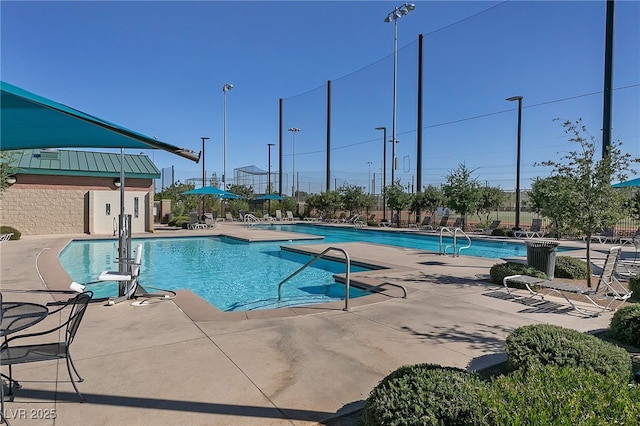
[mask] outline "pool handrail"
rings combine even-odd
[[[350,257],[346,250],[338,247],[328,247],[312,259],[304,265],[287,277],[281,281],[278,285],[278,301],[281,301],[281,288],[284,283],[289,280],[324,256],[327,252],[332,251],[338,251],[344,254],[345,258],[345,264],[346,268],[345,273],[345,305],[344,310],[347,311],[349,310],[349,299],[350,277],[350,266],[351,264]]]
[[[452,255],[455,257],[460,256],[460,252],[464,249],[467,249],[471,247],[471,239],[462,229],[458,227],[454,228],[446,227],[442,227],[440,230],[439,245],[439,255],[446,255],[447,250],[450,246],[453,248]],[[446,230],[453,238],[453,244],[449,244],[443,248],[443,234]],[[468,243],[467,245],[456,250],[457,246],[457,242],[458,234],[460,234],[466,239]]]

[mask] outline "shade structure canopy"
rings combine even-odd
[[[189,195],[210,195],[217,196],[223,199],[238,199],[242,197],[227,191],[211,186],[207,186],[187,191],[182,194]]]
[[[283,200],[283,197],[279,195],[275,194],[266,194],[256,198],[256,200],[275,200],[279,201]]]
[[[1,86],[0,104],[1,108],[0,150],[15,150],[39,148],[109,148],[158,149],[170,152],[198,163],[200,154],[188,149],[180,148],[133,131],[51,100],[4,82],[0,82]]]
[[[122,127],[115,124],[30,92],[0,80],[0,150],[16,150],[54,148],[120,148],[120,218],[118,226],[119,240],[119,259],[130,259],[130,229],[127,225],[124,204],[125,181],[124,152],[125,148],[138,149],[160,149],[199,163],[200,154],[188,149],[180,148]],[[120,262],[118,270],[123,271],[126,266],[124,262]],[[125,297],[119,287],[119,300]]]
[[[636,187],[640,186],[640,178],[635,178],[637,179],[634,179],[622,182],[612,185],[613,188],[635,187]]]

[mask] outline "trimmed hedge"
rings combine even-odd
[[[496,228],[492,230],[491,235],[492,236],[512,237],[513,235],[512,231],[506,228]]]
[[[0,226],[0,234],[6,234],[10,233],[14,234],[10,237],[10,240],[19,240],[21,237],[21,232],[10,226]]]
[[[169,227],[170,226],[174,226],[183,228],[187,228],[187,226],[190,222],[190,220],[189,216],[183,215],[180,216],[174,216],[172,220],[168,222]]]
[[[588,334],[550,324],[537,324],[518,328],[508,336],[506,346],[508,362],[516,368],[507,374],[495,377],[489,382],[483,381],[478,374],[455,368],[426,364],[402,367],[385,377],[371,392],[362,414],[362,424],[367,425],[547,425],[580,426],[584,425],[637,424],[640,417],[640,385],[630,383],[631,359],[625,350]],[[623,313],[618,316],[632,320],[638,306],[634,305],[618,311]]]
[[[594,425],[628,425],[637,424],[640,417],[640,386],[620,382],[619,377],[601,375],[592,370],[575,367],[540,366],[532,369],[516,371],[506,376],[497,377],[484,390],[483,399],[487,411],[485,421],[486,425],[562,425],[571,426]]]
[[[586,279],[589,273],[589,269],[586,262],[576,258],[568,256],[558,256],[556,259],[554,274],[555,278],[580,279]]]
[[[640,301],[640,275],[632,275],[629,281],[629,289],[633,292],[632,295],[631,299]]]
[[[632,345],[640,348],[640,305],[636,304],[632,304],[619,309],[614,313],[610,323],[610,327],[611,335],[617,340],[623,343]]]
[[[491,282],[502,285],[504,277],[512,275],[526,275],[546,279],[546,274],[533,267],[521,263],[513,262],[502,263],[493,265],[490,270]]]
[[[401,367],[384,378],[371,392],[362,414],[362,421],[366,425],[481,425],[483,410],[480,396],[482,387],[487,386],[480,377],[460,369],[430,364],[421,364]]]
[[[535,324],[517,328],[507,337],[505,347],[509,367],[513,369],[529,369],[544,365],[590,368],[601,374],[618,376],[627,380],[631,377],[632,363],[627,351],[593,336],[575,330],[548,324]]]

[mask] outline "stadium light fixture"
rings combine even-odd
[[[397,20],[401,17],[416,9],[414,4],[405,3],[402,5],[397,7],[386,16],[383,22],[389,22],[393,21],[394,25],[394,39],[393,62],[393,99],[392,134],[392,164],[391,175],[392,184],[393,186],[395,177],[394,172],[396,163],[395,158],[396,129],[397,95],[397,56],[398,51],[397,44]]]

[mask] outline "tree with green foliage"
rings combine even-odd
[[[634,190],[630,195],[627,201],[626,207],[627,207],[629,215],[636,220],[640,220],[640,190]]]
[[[234,194],[248,199],[253,197],[254,191],[252,187],[244,185],[232,184],[227,186],[229,187],[228,191]]]
[[[415,193],[411,198],[409,209],[412,212],[422,211],[423,210],[433,216],[438,208],[444,205],[446,200],[445,196],[439,188],[433,185],[427,185],[422,192]]]
[[[578,145],[578,149],[570,152],[561,159],[565,161],[546,161],[539,165],[553,168],[551,176],[556,178],[554,191],[549,191],[548,196],[554,200],[549,203],[555,207],[563,206],[564,212],[555,211],[566,225],[583,233],[586,243],[586,262],[590,265],[590,245],[591,237],[606,227],[613,227],[626,213],[625,205],[628,198],[627,191],[613,188],[611,184],[613,178],[621,181],[625,181],[632,162],[638,162],[638,158],[634,158],[628,153],[622,154],[620,141],[613,141],[600,160],[595,160],[596,143],[580,119],[574,122],[565,120],[563,126],[570,142]],[[591,273],[587,279],[587,285],[591,288]]]
[[[371,195],[364,192],[364,187],[355,185],[350,185],[346,184],[338,188],[338,192],[342,199],[342,204],[345,209],[348,210],[350,215],[362,213],[363,210],[367,210],[373,206],[376,200]]]
[[[568,219],[569,212],[567,210],[563,199],[553,195],[561,188],[566,187],[571,185],[571,181],[562,176],[556,175],[545,178],[538,177],[533,183],[531,189],[528,194],[528,200],[526,204],[533,209],[533,211],[546,217],[552,220],[554,230],[556,238],[560,238],[564,234],[574,234],[579,231],[575,229],[571,229]]]
[[[505,192],[499,187],[492,187],[487,185],[480,187],[480,199],[476,207],[476,213],[479,219],[487,224],[490,223],[490,216],[492,212],[498,210],[505,203],[507,196]],[[484,218],[481,216],[484,215]]]
[[[326,191],[321,193],[309,196],[306,202],[310,212],[311,210],[315,210],[324,218],[334,218],[337,210],[343,208],[342,199],[340,195],[337,191]]]
[[[285,212],[287,211],[291,211],[296,213],[297,216],[298,212],[298,203],[296,199],[297,198],[289,197],[285,197],[281,202],[280,204]]]
[[[6,181],[9,176],[15,174],[15,168],[11,165],[13,155],[13,151],[0,151],[0,198],[9,185]]]
[[[171,213],[177,216],[181,216],[187,214],[192,211],[197,211],[200,201],[200,196],[196,195],[187,195],[182,193],[195,189],[195,184],[184,184],[177,180],[177,182],[159,192],[154,195],[154,200],[159,201],[165,199],[171,200]]]
[[[446,178],[447,182],[443,185],[442,189],[447,201],[447,206],[461,215],[464,229],[466,228],[466,214],[476,211],[482,195],[481,186],[476,178],[472,177],[474,170],[470,170],[464,163],[461,163],[456,170],[452,170]]]
[[[238,215],[242,212],[247,213],[250,209],[248,200],[253,198],[254,191],[252,187],[244,185],[234,184],[229,184],[227,191],[232,193],[241,197],[242,198],[236,199],[230,199],[222,202],[226,203],[224,210],[225,212],[229,211],[234,215]]]
[[[395,212],[396,225],[399,229],[400,225],[400,219],[401,211],[409,206],[411,202],[411,195],[405,192],[401,184],[400,185],[400,180],[396,180],[392,185],[390,185],[385,188],[387,205],[392,211],[392,218],[394,210]]]

